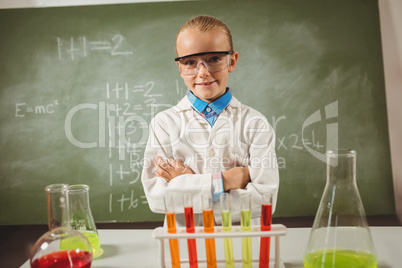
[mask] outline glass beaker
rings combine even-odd
[[[356,183],[356,152],[353,150],[331,150],[327,152],[327,181],[312,228],[309,239],[304,258],[304,266],[307,268],[342,268],[346,267],[351,268],[357,268],[362,267],[373,268],[377,267],[377,259],[369,228],[367,222],[364,209]]]
[[[47,199],[48,219],[49,231],[39,238],[31,249],[30,258],[30,265],[32,268],[43,267],[52,267],[57,268],[66,267],[87,268],[91,267],[92,259],[92,249],[88,240],[80,232],[69,229],[69,212],[67,188],[68,184],[54,184],[46,187]]]
[[[68,194],[70,214],[70,227],[72,230],[76,230],[83,234],[87,238],[90,243],[92,247],[93,252],[93,258],[98,258],[103,252],[100,242],[99,236],[97,230],[91,211],[89,201],[89,186],[82,184],[78,184],[76,185],[70,185],[67,190]]]

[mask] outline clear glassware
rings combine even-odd
[[[78,231],[81,233],[87,238],[90,243],[92,247],[93,252],[93,258],[96,258],[102,255],[103,251],[100,241],[96,226],[91,212],[89,201],[89,185],[79,184],[77,185],[70,185],[67,190],[68,194],[70,214],[70,229]]]
[[[220,194],[220,201],[222,220],[222,226],[223,232],[232,232],[232,222],[231,218],[230,201],[230,196],[229,194],[224,192],[225,193]],[[225,260],[226,268],[234,268],[233,242],[231,237],[228,237],[224,238],[224,244]]]
[[[192,197],[191,193],[187,193],[183,195],[183,200],[184,206],[185,218],[186,232],[189,233],[194,233],[195,231],[194,215],[193,208],[193,204]],[[188,252],[190,268],[198,268],[198,260],[196,243],[196,239],[190,238],[187,241]]]
[[[203,219],[204,231],[206,233],[213,233],[215,232],[214,225],[213,202],[212,195],[213,194],[209,193],[207,194],[203,194],[202,197]],[[207,267],[210,268],[217,268],[216,252],[215,239],[213,238],[206,238],[205,240],[205,244],[207,263]]]
[[[271,230],[272,220],[272,204],[273,194],[270,192],[265,192],[262,194],[261,215],[260,223],[261,227],[261,231],[269,231]],[[271,241],[270,237],[261,237],[260,240],[260,247],[259,268],[269,268],[270,254],[270,241]]]
[[[241,199],[241,228],[242,232],[251,232],[251,196],[249,193],[245,193],[240,197]],[[243,237],[242,240],[242,260],[243,268],[252,268],[252,244],[251,237]]]
[[[69,228],[69,215],[68,196],[67,191],[68,185],[64,184],[54,184],[46,187],[45,190],[47,194],[48,220],[49,230],[37,240],[31,250],[30,257],[30,264],[31,268],[35,268],[39,267],[44,268],[48,267],[59,268],[87,268],[91,267],[92,259],[92,249],[90,244],[86,237],[80,233]]]
[[[177,233],[176,222],[176,215],[174,205],[174,195],[165,195],[164,197],[165,211],[166,222],[167,222],[168,233],[173,233],[171,234]],[[180,261],[179,244],[178,239],[169,239],[169,241],[171,260],[172,268],[180,268]]]
[[[356,151],[352,150],[332,150],[327,152],[327,180],[326,184],[313,225],[305,253],[304,264],[305,268],[357,268],[361,267],[372,268],[377,268],[377,258],[370,231],[363,206],[356,183]]]
[[[50,231],[48,231],[37,240],[31,251],[30,264],[31,268],[45,268],[49,267],[56,268],[87,268],[91,267],[92,259],[92,249],[87,239],[82,234],[77,231],[71,230],[65,227],[58,227]]]
[[[68,198],[67,194],[68,184],[53,184],[45,187],[46,196],[47,200],[47,204],[48,226],[50,231],[58,227],[69,227],[69,211],[66,206],[68,205]]]

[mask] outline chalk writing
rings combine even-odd
[[[43,114],[52,114],[54,113],[56,108],[59,104],[58,100],[54,100],[53,102],[43,105],[41,105],[31,106],[24,102],[20,103],[16,103],[15,116],[16,117],[22,118],[26,116],[28,114],[42,115]]]
[[[130,94],[135,93],[141,93],[144,97],[151,98],[164,96],[161,94],[154,93],[155,83],[154,81],[148,81],[146,84],[142,85],[130,85],[126,82],[121,84],[117,83],[113,85],[109,84],[111,83],[106,83],[106,95],[109,100],[113,95],[114,99],[117,99],[124,98],[125,100],[129,100],[130,96]]]
[[[109,212],[112,213],[113,211],[113,204],[117,203],[119,207],[120,212],[124,212],[125,209],[129,210],[137,208],[139,204],[147,204],[146,197],[143,195],[136,197],[134,193],[134,190],[131,190],[130,195],[128,196],[124,193],[120,195],[119,194],[117,198],[114,198],[112,192],[109,196]]]
[[[134,104],[127,102],[123,104],[117,104],[113,109],[109,109],[110,111],[114,111],[118,117],[121,112],[125,116],[133,115],[145,110],[151,110],[149,109],[144,109],[152,106],[157,109],[158,104],[157,98],[163,96],[163,94],[155,93],[155,81],[148,81],[147,83],[139,85],[140,84],[132,85],[126,82],[124,83],[106,83],[106,96],[109,101],[110,99],[117,100],[128,100],[131,98],[140,96],[146,99],[140,104],[138,103]],[[150,112],[142,113],[142,115],[147,116],[154,115]],[[156,112],[155,110],[152,112]]]
[[[311,146],[316,149],[319,150],[324,149],[324,147],[315,137],[315,133],[313,130],[311,133],[311,138],[304,138],[303,140],[298,137],[300,136],[294,133],[287,136],[278,137],[276,146],[277,150],[284,149],[284,150],[293,149],[300,150],[304,149],[304,145]]]
[[[140,175],[138,169],[134,169],[134,168],[131,169],[124,166],[123,164],[119,164],[117,168],[113,169],[113,164],[109,164],[109,169],[110,179],[109,177],[110,186],[113,186],[113,181],[116,175],[120,181],[128,181],[129,184],[134,184],[139,181]]]
[[[79,38],[70,37],[69,40],[64,40],[59,37],[56,38],[57,42],[58,58],[59,60],[68,59],[72,61],[81,58],[85,58],[89,56],[92,51],[105,52],[113,56],[130,55],[134,53],[132,51],[128,51],[123,48],[123,44],[125,39],[122,35],[116,34],[109,40],[101,40],[89,41],[86,36],[78,37]]]
[[[118,82],[109,81],[104,84],[103,90],[105,98],[104,108],[105,114],[105,129],[108,134],[109,180],[109,185],[112,192],[109,197],[109,212],[123,212],[126,210],[132,210],[147,204],[145,195],[135,196],[133,191],[129,194],[125,193],[116,195],[114,188],[118,187],[122,185],[128,186],[140,184],[141,173],[143,162],[144,147],[148,136],[148,122],[156,113],[160,106],[173,106],[160,104],[163,94],[159,92],[154,81],[147,81],[138,83],[122,81]]]

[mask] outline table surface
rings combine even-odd
[[[153,267],[161,267],[160,257],[159,241],[152,236],[153,230],[148,229],[132,230],[123,229],[117,230],[102,230],[98,230],[104,252],[102,256],[93,260],[92,267],[97,268],[112,268],[139,267],[144,268]],[[397,268],[401,267],[402,259],[402,227],[370,227],[373,240],[377,252],[378,262],[378,268]],[[280,253],[283,266],[287,268],[303,268],[302,260],[309,236],[311,228],[288,228],[286,235],[280,237]],[[197,239],[197,248],[200,260],[205,259],[205,247],[203,243],[204,239]],[[236,259],[236,252],[241,250],[241,241],[235,238],[233,241],[235,256]],[[187,244],[180,239],[180,254],[187,254],[183,248]],[[20,268],[29,268],[29,263],[27,260]],[[253,245],[253,258],[259,254]],[[218,249],[219,243],[217,238],[217,255],[221,254]],[[271,250],[273,247],[273,238],[271,241]],[[271,251],[271,259],[273,257],[272,250]],[[166,240],[166,246],[168,250],[167,242]],[[169,257],[168,251],[166,256]],[[182,267],[187,267],[183,264]]]

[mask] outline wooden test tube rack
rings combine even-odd
[[[153,232],[153,237],[159,241],[160,266],[161,268],[170,267],[170,263],[166,263],[166,259],[165,256],[170,254],[169,251],[169,246],[165,247],[165,240],[172,239],[186,239],[193,238],[197,239],[214,238],[223,238],[264,237],[270,237],[274,238],[274,245],[273,249],[275,250],[274,264],[273,268],[281,268],[280,253],[280,236],[284,236],[288,230],[283,224],[271,224],[271,231],[261,231],[260,226],[252,226],[252,232],[241,232],[241,226],[232,226],[232,232],[223,232],[222,227],[220,226],[215,226],[215,233],[205,233],[203,226],[195,227],[195,233],[186,233],[184,228],[177,228],[177,233],[175,234],[168,233],[166,228],[160,227],[155,228]],[[189,260],[180,258],[180,264],[188,264]],[[235,259],[235,263],[241,266],[241,257],[240,260]],[[199,264],[205,264],[206,268],[205,260],[198,260]],[[218,263],[218,267],[224,267],[224,262]],[[253,263],[258,263],[258,260],[253,259]]]

